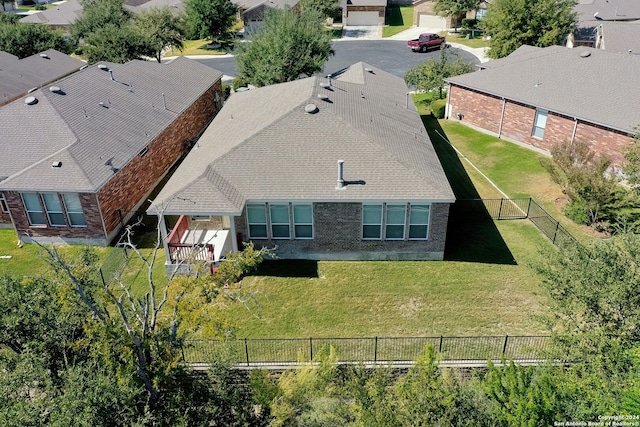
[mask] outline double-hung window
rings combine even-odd
[[[295,239],[313,239],[313,212],[311,204],[293,204],[293,211],[294,235]]]
[[[388,240],[400,240],[404,239],[404,235],[406,216],[406,205],[386,205],[386,217],[385,238]]]
[[[534,125],[533,129],[532,136],[539,139],[543,138],[546,126],[548,111],[544,110],[537,109],[534,121]]]
[[[428,231],[430,211],[430,205],[410,205],[409,232],[409,239],[428,239]]]
[[[362,205],[363,213],[363,239],[378,240],[382,238],[382,205]]]
[[[86,227],[87,225],[84,214],[82,208],[79,196],[77,193],[64,193],[63,196],[64,204],[66,209],[68,222],[73,227]]]
[[[0,208],[2,213],[9,213],[8,205],[7,204],[4,194],[0,194]]]
[[[67,226],[66,222],[65,217],[59,197],[57,193],[42,193],[42,196],[50,225],[55,226]]]
[[[23,202],[28,216],[30,225],[47,225],[42,206],[40,203],[40,199],[37,193],[22,193]]]
[[[270,212],[271,228],[272,238],[277,239],[286,239],[290,238],[290,229],[289,206],[288,204],[270,204]]]
[[[265,204],[248,204],[246,209],[247,211],[247,218],[249,233],[249,238],[267,238],[267,231],[266,208]]]

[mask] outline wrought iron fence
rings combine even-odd
[[[344,362],[387,363],[411,363],[423,354],[427,345],[431,346],[441,355],[441,359],[450,362],[467,362],[505,359],[521,361],[536,361],[547,357],[551,349],[551,341],[549,336],[507,336],[465,337],[381,337],[359,338],[299,338],[277,339],[243,339],[223,341],[207,340],[186,340],[182,345],[183,360],[187,363],[196,364],[206,364],[214,359],[215,355],[227,347],[235,357],[235,363],[239,365],[254,366],[284,365],[315,360],[321,349],[331,346],[335,349],[339,360]]]

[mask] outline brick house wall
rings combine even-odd
[[[31,226],[25,210],[20,192],[9,191],[5,191],[4,194],[13,219],[13,224],[20,239],[26,242],[30,242],[30,237],[53,238],[58,238],[70,243],[87,243],[107,245],[104,232],[96,195],[92,193],[79,193],[79,197],[87,225],[86,227],[38,226]],[[40,201],[43,212],[44,212],[44,207]]]
[[[500,131],[500,121],[502,116],[503,100],[499,97],[450,84],[449,91],[449,105],[447,111],[450,119],[457,120],[456,115],[459,111],[463,115],[462,122],[476,126],[501,137],[530,145],[549,152],[553,145],[571,142],[575,127],[575,140],[588,142],[596,154],[608,156],[612,160],[613,164],[619,166],[624,162],[624,151],[631,141],[628,134],[601,126],[578,120],[564,115],[549,111],[543,138],[539,139],[532,136],[536,110],[534,106],[518,103],[508,100],[504,101],[504,115]]]
[[[362,240],[362,203],[313,203],[314,220],[314,238],[309,240],[297,239],[252,239],[256,245],[271,247],[277,246],[276,255],[284,259],[349,260],[443,260],[449,211],[449,204],[431,204],[429,240]],[[236,231],[243,242],[248,240],[246,219],[244,214],[235,218]]]
[[[148,146],[148,150],[143,156],[137,155],[98,191],[98,198],[104,221],[107,241],[111,241],[120,230],[121,224],[132,217],[173,164],[188,152],[188,144],[191,139],[199,135],[219,111],[214,102],[216,92],[222,100],[221,85],[220,79],[196,101],[189,107],[170,125],[161,132]]]
[[[347,15],[351,12],[378,12],[379,21],[381,18],[381,24],[384,25],[385,11],[385,6],[355,6],[347,5]]]

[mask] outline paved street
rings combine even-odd
[[[334,55],[330,57],[322,72],[316,74],[323,75],[335,72],[349,66],[358,61],[363,61],[400,77],[410,68],[422,63],[428,58],[438,58],[439,54],[438,50],[425,53],[414,53],[407,48],[406,40],[381,40],[361,39],[357,40],[341,39],[333,42]],[[226,56],[221,58],[204,58],[192,57],[197,61],[223,72],[226,76],[233,76],[237,75],[237,70],[234,57]],[[455,53],[469,62],[476,64],[480,62],[479,58],[468,52],[451,46],[450,52]]]

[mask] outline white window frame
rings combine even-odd
[[[268,206],[269,207],[268,211],[269,215],[267,219],[269,223],[269,230],[271,233],[271,238],[274,240],[287,240],[291,239],[291,224],[290,203],[269,203]],[[283,208],[283,206],[286,210],[287,216],[287,222],[274,222],[273,220],[272,209],[275,208]],[[273,229],[274,226],[281,227],[287,227],[287,236],[280,236],[276,237],[274,234]]]
[[[78,193],[62,193],[62,199],[66,213],[66,218],[69,226],[75,228],[85,228],[89,225],[87,225],[86,217],[83,210],[80,197]],[[80,206],[79,211],[72,210],[68,201],[68,197],[77,197],[79,206]],[[82,215],[83,224],[74,224],[74,220],[72,219],[72,215]]]
[[[475,18],[478,22],[479,21],[485,18],[488,10],[488,8],[479,7],[476,9]]]
[[[545,131],[548,118],[548,111],[541,109],[536,109],[536,113],[534,119],[533,127],[532,132],[532,137],[538,139],[543,140]],[[541,126],[540,125],[541,120],[543,122]],[[540,133],[538,136],[537,132]]]
[[[401,240],[405,240],[406,228],[407,203],[403,204],[389,203],[391,204],[385,204],[384,215],[384,240],[393,240],[397,241]],[[402,223],[389,223],[388,216],[390,207],[394,209],[397,208],[402,208]],[[402,237],[388,237],[388,226],[397,227],[402,226]]]
[[[294,239],[301,240],[313,240],[315,231],[314,228],[314,217],[313,204],[309,203],[293,203],[291,207],[292,213],[293,231]],[[309,207],[311,215],[311,223],[303,222],[298,222],[296,219],[296,207]],[[298,236],[297,229],[298,226],[311,226],[311,237],[303,236]]]
[[[67,227],[67,221],[62,202],[58,193],[45,192],[40,194],[46,214],[47,220],[49,225],[56,228],[63,227]],[[57,221],[55,224],[52,219],[52,215],[58,216],[61,221]],[[57,206],[49,206],[46,200],[51,200],[51,202],[56,203],[57,201]]]
[[[21,197],[23,202],[23,205],[27,214],[28,219],[31,226],[47,226],[47,219],[41,199],[39,194],[35,192],[24,192],[26,193],[21,193]],[[40,208],[39,210],[28,209],[27,203],[25,199],[25,195],[34,195],[38,204]],[[31,215],[33,213],[38,213],[42,215],[43,223],[38,223],[34,222]]]
[[[362,227],[361,234],[363,240],[383,240],[383,234],[384,212],[384,204],[366,203],[362,203]],[[365,211],[365,206],[376,207],[380,209],[380,223],[365,223],[364,213]],[[364,232],[364,226],[379,226],[379,237],[365,237]]]
[[[408,232],[407,236],[409,240],[428,240],[429,236],[431,216],[431,205],[429,204],[422,205],[418,204],[409,204],[409,221]],[[426,223],[421,223],[423,222],[412,224],[413,214],[413,208],[420,209],[426,208],[428,211],[428,217]],[[426,226],[426,233],[425,237],[411,237],[411,226]]]
[[[0,194],[0,208],[2,213],[7,214],[9,213],[9,210],[7,202],[5,197],[4,194]]]
[[[249,236],[249,239],[269,239],[269,230],[267,212],[267,205],[264,203],[250,203],[246,205],[246,214],[247,228],[247,232]],[[250,222],[249,213],[249,206],[254,207],[261,207],[264,211],[264,216],[265,220],[264,223],[260,222]],[[265,226],[265,236],[252,236],[251,231],[251,225],[258,226]]]

